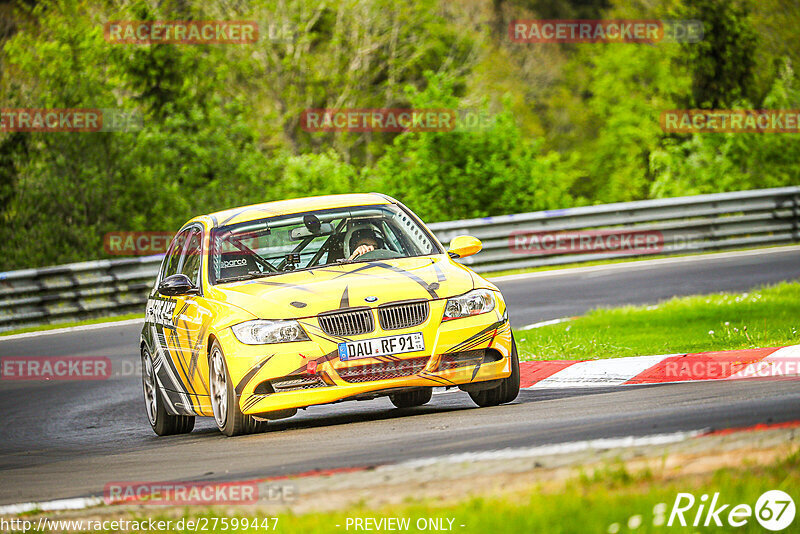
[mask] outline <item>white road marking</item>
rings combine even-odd
[[[480,462],[484,461],[521,459],[566,454],[591,450],[602,450],[666,444],[680,442],[704,434],[707,429],[693,431],[659,434],[639,437],[633,436],[560,443],[556,444],[522,448],[508,448],[496,450],[471,452],[410,460],[403,462],[378,467],[376,471],[400,469],[410,469],[438,464],[457,464],[465,462]]]
[[[103,504],[103,498],[97,497],[87,497],[81,498],[63,499],[38,503],[32,502],[0,506],[0,515],[9,515],[25,513],[36,510],[47,511],[79,510]]]
[[[131,319],[118,321],[113,321],[55,329],[28,332],[8,335],[4,336],[0,334],[0,342],[10,340],[29,338],[42,336],[75,332],[81,332],[105,328],[140,324],[143,325],[144,318]]]
[[[572,321],[578,317],[563,317],[561,318],[553,319],[530,324],[515,329],[513,330],[520,331],[534,329],[542,327],[547,326],[558,324],[565,322]]]

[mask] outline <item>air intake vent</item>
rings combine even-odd
[[[366,308],[349,311],[339,312],[331,312],[319,315],[318,318],[321,329],[329,335],[340,336],[350,336],[364,334],[374,331],[374,323],[371,309]]]
[[[384,330],[393,330],[413,327],[424,323],[428,316],[429,310],[429,306],[427,301],[416,301],[399,304],[392,304],[379,307],[378,314],[381,327]]]
[[[442,355],[437,370],[442,371],[460,367],[473,366],[483,362],[486,351],[486,349],[478,349],[474,350],[445,354]]]
[[[423,371],[429,360],[428,356],[381,363],[371,364],[337,369],[337,372],[344,381],[351,383],[357,383],[390,379],[411,376]]]

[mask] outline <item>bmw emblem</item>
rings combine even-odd
[[[379,299],[375,296],[367,296],[365,299],[365,301],[371,303],[376,301]]]

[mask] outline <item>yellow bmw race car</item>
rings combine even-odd
[[[399,408],[417,407],[430,401],[433,387],[460,387],[480,406],[491,406],[515,400],[520,384],[519,363],[503,297],[497,287],[453,259],[480,252],[481,242],[471,236],[454,237],[447,251],[425,225],[401,203],[382,194],[351,194],[287,200],[242,207],[195,218],[184,225],[170,245],[149,298],[140,342],[146,412],[153,429],[159,435],[191,432],[196,416],[213,416],[219,429],[228,436],[263,431],[268,421],[293,416],[299,408],[347,400],[364,400],[386,395]]]

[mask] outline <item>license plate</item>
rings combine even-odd
[[[339,356],[341,361],[345,361],[362,358],[384,356],[425,350],[422,332],[415,333],[398,335],[341,343],[338,344]]]

